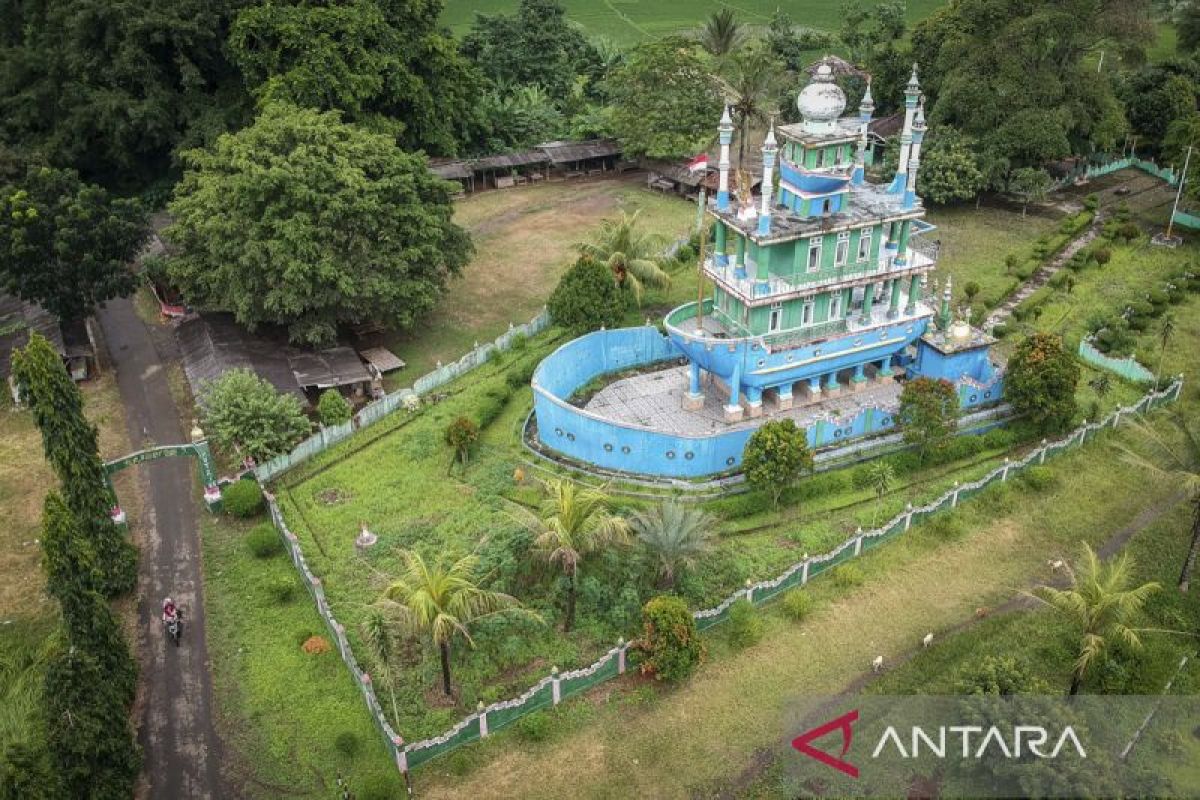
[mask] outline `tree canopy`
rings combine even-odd
[[[1004,387],[1005,397],[1018,412],[1026,414],[1037,424],[1047,430],[1061,430],[1069,426],[1076,411],[1075,391],[1081,368],[1072,353],[1064,348],[1061,337],[1049,334],[1036,333],[1019,342],[1009,362]]]
[[[578,332],[586,332],[605,327],[618,327],[627,307],[626,296],[616,284],[609,268],[591,257],[582,256],[567,270],[550,296],[547,306],[554,323]]]
[[[644,156],[661,159],[672,159],[694,155],[705,147],[712,136],[721,111],[721,95],[695,43],[679,37],[668,37],[639,45],[630,52],[626,63],[613,72],[606,84],[613,105],[612,125],[627,157]]]
[[[435,304],[448,278],[465,264],[472,249],[467,234],[451,221],[450,185],[430,174],[422,156],[404,153],[387,137],[341,122],[336,112],[323,113],[286,104],[270,104],[250,127],[221,137],[212,150],[192,150],[183,155],[188,168],[170,206],[175,221],[166,234],[181,250],[169,263],[168,274],[191,305],[229,311],[251,329],[270,322],[287,326],[292,341],[322,345],[335,339],[338,325],[377,320],[404,329]]]
[[[32,165],[22,178],[6,186],[0,181],[0,288],[27,301],[37,303],[62,320],[82,320],[109,299],[129,294],[137,284],[129,265],[147,240],[149,231],[146,215],[136,201],[110,197],[104,189],[82,182],[74,171]]]
[[[809,447],[805,430],[798,427],[791,418],[769,421],[760,427],[750,436],[744,449],[742,467],[746,479],[754,489],[768,492],[777,507],[782,492],[797,481],[803,472],[813,468],[813,455]]]
[[[900,396],[899,407],[896,417],[905,441],[916,446],[922,460],[931,453],[945,446],[956,431],[959,406],[959,398],[954,386],[948,381],[919,377],[906,382]]]
[[[226,372],[203,387],[201,406],[204,427],[218,446],[228,453],[249,456],[260,462],[285,452],[311,429],[310,423],[304,415],[299,400],[293,395],[280,393],[270,384],[247,369],[234,369]]]

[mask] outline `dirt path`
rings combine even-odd
[[[1049,263],[1041,267],[1002,304],[991,312],[983,326],[984,330],[989,331],[996,325],[1005,322],[1018,305],[1048,283],[1053,276],[1063,267],[1070,258],[1093,241],[1100,233],[1104,220],[1104,214],[1098,211],[1089,227],[1072,241]]]
[[[220,786],[220,749],[213,722],[213,698],[205,638],[196,485],[190,459],[164,459],[142,469],[146,503],[139,571],[137,619],[141,665],[137,726],[148,784],[138,796],[167,800],[226,797]],[[133,447],[186,441],[168,385],[163,356],[152,331],[138,317],[130,300],[111,301],[98,316],[116,371]],[[173,597],[184,611],[184,639],[178,648],[169,645],[161,631],[160,602],[167,594]]]

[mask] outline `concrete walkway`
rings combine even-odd
[[[141,660],[138,731],[149,788],[138,795],[163,800],[229,797],[220,786],[220,751],[213,718],[213,696],[205,638],[196,481],[190,459],[165,459],[143,468],[139,478],[147,483],[145,518],[137,521],[143,532],[139,569],[137,624]],[[134,448],[187,441],[169,388],[163,359],[152,332],[138,317],[130,299],[112,300],[97,315],[115,370]],[[164,634],[160,618],[161,600],[169,595],[184,609],[184,636],[178,649],[171,645]]]

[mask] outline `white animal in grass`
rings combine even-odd
[[[923,648],[927,648],[931,646],[934,636],[931,631],[924,636],[922,640],[922,644]]]
[[[882,670],[884,661],[883,656],[879,655],[880,656],[876,656],[872,663],[872,670],[874,673],[878,673]]]

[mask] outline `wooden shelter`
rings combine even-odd
[[[69,373],[75,381],[86,380],[95,368],[95,355],[85,324],[81,321],[63,324],[52,314],[37,304],[25,302],[12,295],[0,294],[0,378],[9,378],[11,371],[11,358],[13,350],[27,346],[31,333],[35,332],[45,337],[63,359]]]

